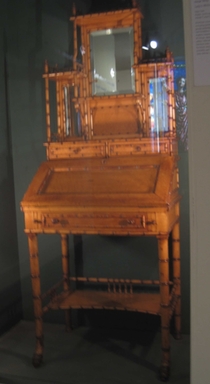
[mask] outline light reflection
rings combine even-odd
[[[85,48],[83,45],[81,45],[80,50],[81,54],[84,55],[86,53]]]
[[[115,76],[115,72],[113,68],[111,68],[110,73],[111,77],[114,78]]]
[[[150,43],[150,47],[153,49],[156,49],[158,45],[157,41],[156,40],[152,40]]]

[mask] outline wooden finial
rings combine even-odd
[[[132,0],[132,4],[133,8],[137,8],[137,1],[136,0]]]
[[[167,61],[171,61],[172,55],[171,50],[170,52],[169,47],[166,47],[165,56],[166,54],[166,59]]]
[[[73,16],[76,16],[76,7],[75,3],[73,3],[73,7],[72,10]]]
[[[49,61],[45,60],[45,64],[44,67],[45,73],[48,73],[49,69],[48,62]]]

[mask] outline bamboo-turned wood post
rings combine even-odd
[[[61,100],[60,87],[60,83],[57,79],[56,84],[56,95],[57,111],[57,132],[60,140],[61,132]]]
[[[35,324],[36,345],[35,352],[33,358],[33,364],[36,368],[41,364],[43,356],[43,321],[42,317],[43,315],[41,295],[40,272],[39,262],[38,249],[38,245],[37,234],[29,233],[28,236],[28,241],[30,260],[30,267],[32,286],[32,290],[34,310]]]
[[[63,141],[66,136],[67,128],[66,130],[67,123],[66,108],[65,91],[65,87],[66,87],[64,82],[62,82],[60,86],[61,88],[61,100],[62,104],[61,113],[61,119],[62,125],[61,123],[62,129],[62,139]]]
[[[139,92],[141,93],[142,113],[143,118],[142,125],[142,133],[144,137],[148,137],[149,135],[149,129],[146,124],[148,116],[148,107],[146,103],[147,97],[147,92],[148,94],[147,87],[146,88],[147,84],[145,73],[141,71],[142,72],[138,71],[139,87]]]
[[[87,68],[87,70],[88,76],[83,79],[83,90],[85,99],[84,102],[85,117],[84,121],[85,133],[86,139],[91,137],[91,132],[90,125],[91,121],[90,110],[90,106],[88,102],[87,101],[87,97],[93,96],[92,95],[92,82],[94,81],[91,68],[91,59],[90,55],[91,51],[90,40],[90,33],[86,29],[86,33],[83,33],[84,43],[85,41],[85,46],[87,47],[87,51],[85,63],[85,68]]]
[[[87,48],[87,52],[85,65],[86,65],[88,75],[87,78],[86,82],[87,84],[87,96],[92,96],[93,92],[93,82],[95,81],[94,74],[94,65],[95,64],[91,64],[91,51],[94,49],[92,45],[91,44],[91,35],[90,30],[85,29],[84,32],[84,41]],[[93,65],[93,67],[91,66]]]
[[[175,107],[175,100],[174,83],[174,58],[172,61],[172,65],[170,69],[171,82],[170,87],[171,85],[171,89],[173,89],[172,96],[172,120],[173,124],[172,128],[173,134],[176,134],[176,124]]]
[[[143,59],[142,58],[142,44],[141,25],[141,18],[137,11],[136,10],[133,14],[134,38],[134,64],[138,64],[139,60]],[[137,2],[134,6],[134,8],[137,8]]]
[[[180,225],[179,220],[174,226],[172,232],[172,238],[173,268],[173,281],[176,288],[177,301],[174,313],[175,319],[175,335],[176,339],[180,339],[181,337],[181,294],[180,273]]]
[[[63,85],[61,81],[59,81],[59,95],[60,111],[60,138],[62,142],[64,138],[64,116],[63,114],[64,110],[63,106],[64,108],[64,98],[63,89]]]
[[[133,28],[134,44],[134,53],[133,51],[134,57],[134,65],[136,65],[138,64],[139,54],[139,44],[138,37],[139,39],[138,28],[137,16],[136,12],[134,12],[133,17]]]
[[[143,57],[142,50],[142,32],[141,27],[142,19],[142,15],[141,17],[137,17],[137,22],[138,38],[139,44],[138,59],[140,62],[142,59],[142,55]]]
[[[170,334],[169,329],[170,321],[169,310],[170,312],[169,293],[169,254],[168,239],[168,235],[164,236],[158,236],[158,246],[159,264],[160,296],[161,318],[161,337],[162,355],[162,359],[160,369],[160,377],[163,381],[167,380],[169,376],[170,362]]]
[[[63,280],[63,288],[64,292],[69,292],[70,287],[69,276],[70,278],[69,271],[69,252],[68,235],[66,234],[61,234],[61,244],[62,260]],[[65,313],[66,331],[69,331],[71,327],[70,324],[70,309],[68,309],[64,311],[66,312]]]
[[[49,80],[48,76],[49,70],[48,62],[46,60],[45,62],[45,73],[47,76],[45,78],[45,92],[46,110],[46,121],[47,137],[47,141],[50,142],[51,140],[51,135],[50,118],[50,109],[49,92]]]
[[[73,14],[74,18],[73,27],[73,34],[74,46],[73,63],[73,69],[76,70],[77,68],[77,57],[78,49],[77,36],[77,32],[76,15],[76,7],[74,2],[73,5]]]
[[[172,89],[173,89],[172,80],[172,70],[171,65],[168,65],[167,68],[167,80],[168,104],[168,117],[169,121],[168,122],[169,132],[172,137],[174,133],[173,128],[174,118],[173,113],[174,105],[174,101]]]
[[[146,121],[145,128],[145,137],[150,136],[148,137],[152,137],[151,134],[152,133],[151,118],[150,107],[151,109],[150,92],[150,79],[151,73],[150,71],[149,64],[146,64],[146,72],[145,77],[143,80],[145,88],[145,92],[144,94],[146,98],[145,109],[146,114],[145,115],[145,123]],[[152,74],[154,76],[155,78],[155,74]]]

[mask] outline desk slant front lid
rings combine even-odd
[[[82,232],[87,231],[95,233],[103,229],[111,233],[117,219],[119,219],[119,223],[117,233],[126,232],[130,228],[135,233],[139,230],[144,230],[142,211],[151,213],[156,211],[163,212],[168,215],[178,201],[176,157],[170,156],[151,155],[144,157],[123,157],[104,159],[57,160],[43,163],[39,169],[27,191],[21,204],[23,209],[28,215],[28,221],[26,216],[26,231],[33,230],[40,226],[43,230],[64,229],[68,225],[71,216],[72,232]],[[155,230],[155,221],[154,217],[150,224]],[[53,214],[62,213],[64,218],[58,217]],[[33,211],[40,216],[33,219]],[[52,212],[49,217],[45,214],[49,210]],[[139,216],[139,220],[134,219]]]

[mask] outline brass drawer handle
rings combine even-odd
[[[127,223],[130,225],[132,225],[136,222],[133,220],[127,220]]]
[[[64,219],[52,218],[51,220],[52,224],[60,224],[62,226],[68,225],[69,224],[68,220]]]
[[[38,224],[42,224],[43,223],[42,220],[34,219],[34,223]]]
[[[143,228],[146,228],[147,225],[155,225],[156,224],[155,220],[147,221],[146,222],[146,217],[143,215],[141,219],[141,223]]]
[[[52,224],[57,224],[61,221],[60,220],[56,218],[52,218],[51,220]]]
[[[43,216],[41,220],[37,219],[34,219],[34,223],[36,224],[40,224],[45,225],[46,221],[46,218],[44,217]]]
[[[146,225],[155,225],[157,223],[153,220],[149,221],[148,222],[147,220]]]
[[[122,226],[132,225],[135,224],[135,220],[129,219],[124,219],[126,220],[122,220],[118,223]]]

